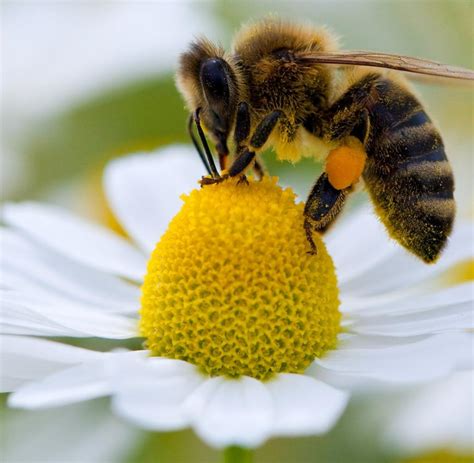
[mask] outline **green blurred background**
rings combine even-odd
[[[229,47],[233,34],[243,22],[273,13],[285,18],[327,25],[340,36],[343,48],[376,50],[417,56],[457,65],[473,68],[473,30],[474,2],[467,0],[385,1],[220,1],[181,2],[141,1],[47,2],[2,1],[2,89],[1,188],[2,200],[40,199],[64,205],[96,220],[111,223],[99,184],[103,166],[113,157],[136,151],[149,150],[169,143],[188,142],[185,126],[186,115],[182,101],[174,86],[173,74],[178,54],[195,35],[204,35]],[[105,399],[91,403],[36,413],[2,410],[2,441],[3,461],[106,462],[219,462],[219,453],[205,446],[189,431],[166,434],[149,433],[135,429],[111,416]],[[355,399],[339,424],[327,436],[272,440],[256,452],[257,462],[377,463],[400,461],[396,450],[385,448],[379,438],[386,411],[386,397]],[[446,83],[415,85],[443,134],[456,175],[458,200],[462,214],[472,214],[473,138],[473,87]],[[320,166],[309,159],[295,166],[277,162],[269,152],[265,161],[269,170],[303,195],[317,176]]]

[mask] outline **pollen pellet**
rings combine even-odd
[[[157,245],[150,259],[142,290],[140,328],[152,355],[184,360],[195,364],[208,375],[249,376],[264,380],[279,372],[302,373],[313,360],[335,346],[340,326],[339,300],[334,266],[321,239],[315,235],[317,255],[308,254],[309,247],[303,228],[303,204],[295,204],[295,196],[291,189],[280,189],[275,178],[266,177],[260,182],[250,181],[249,186],[233,180],[195,190],[183,198],[184,204]]]
[[[357,182],[361,175],[365,166],[366,154],[362,147],[356,146],[345,146],[345,145],[332,150],[328,155],[325,168],[329,181],[333,187],[339,190],[344,189]]]

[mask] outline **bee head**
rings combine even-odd
[[[200,108],[200,117],[203,124],[216,144],[220,144],[223,151],[227,151],[227,141],[234,120],[239,97],[238,71],[231,58],[225,56],[224,50],[212,44],[206,40],[199,40],[191,44],[190,49],[181,56],[177,77],[177,86],[184,97],[191,112]]]

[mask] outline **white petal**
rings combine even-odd
[[[453,287],[446,288],[424,295],[412,294],[411,297],[399,299],[383,304],[379,307],[373,307],[372,301],[367,301],[371,308],[361,309],[347,318],[351,321],[347,328],[352,332],[366,334],[394,336],[412,336],[452,330],[467,330],[474,327],[473,301],[474,297],[474,284],[470,282]]]
[[[422,387],[406,396],[402,407],[392,411],[390,423],[385,431],[385,440],[396,448],[408,453],[421,453],[441,449],[452,449],[458,452],[472,452],[474,439],[473,427],[474,407],[474,398],[473,394],[474,374],[473,370],[465,372],[459,372],[449,378],[439,382]]]
[[[73,261],[31,241],[17,233],[0,227],[0,236],[2,251],[0,258],[0,264],[2,268],[2,286],[19,290],[30,295],[38,300],[62,303],[73,301],[78,304],[82,304],[98,310],[127,313],[136,313],[139,302],[140,290],[137,286],[128,283],[115,276],[109,275]]]
[[[11,323],[1,323],[0,328],[0,333],[7,335],[23,335],[34,336],[53,337],[64,336],[64,329],[56,329],[52,326],[47,328],[43,327],[39,328],[38,327],[36,322],[25,322],[23,321],[19,322],[16,321]]]
[[[139,281],[144,275],[146,268],[146,262],[145,257],[124,239],[104,228],[87,222],[59,208],[30,202],[32,203],[9,204],[5,205],[2,212],[3,219],[7,224],[19,229],[25,234],[55,250],[61,254],[93,268]]]
[[[465,333],[442,333],[416,341],[384,348],[364,349],[336,349],[329,352],[320,359],[315,360],[315,364],[337,373],[354,377],[364,377],[386,382],[400,383],[422,382],[442,377],[458,368],[464,368],[472,364],[473,338],[471,334]]]
[[[2,461],[12,463],[41,462],[60,463],[64,462],[73,463],[94,463],[119,462],[123,460],[123,455],[127,455],[134,446],[139,444],[140,434],[139,430],[121,421],[110,413],[109,404],[105,401],[92,401],[55,409],[37,410],[33,413],[27,410],[10,409],[2,410],[2,420],[9,425],[2,427]],[[25,436],[28,436],[27,445],[25,445]]]
[[[354,319],[388,315],[392,314],[395,315],[407,313],[426,311],[440,306],[453,305],[472,301],[474,297],[474,283],[470,282],[445,288],[439,287],[430,290],[404,291],[398,291],[394,293],[368,297],[353,297],[345,295],[341,295],[341,311],[346,314],[349,314],[348,319]]]
[[[186,400],[205,379],[193,365],[178,360],[149,358],[137,361],[124,372],[127,377],[117,378],[118,382],[113,400],[113,407],[116,413],[125,418],[146,429],[168,431],[182,428],[190,425],[190,415],[183,409],[183,405]]]
[[[95,352],[96,358],[87,360],[77,365],[59,371],[36,381],[30,382],[21,387],[9,397],[9,405],[15,407],[33,409],[59,406],[108,395],[114,391],[117,368],[122,368],[121,374],[126,376],[127,372],[123,367],[130,358],[143,357],[144,351],[123,351],[109,353]]]
[[[233,445],[238,445],[246,447],[256,447],[262,444],[269,436],[271,431],[273,414],[272,405],[272,398],[263,383],[250,377],[242,377],[238,379],[230,379],[222,377],[210,379],[203,383],[187,401],[185,407],[193,417],[193,427],[199,436],[210,445],[221,448]]]
[[[378,264],[380,262],[389,259],[396,251],[396,244],[388,238],[386,231],[370,207],[366,206],[349,214],[329,232],[325,240],[329,252],[335,263],[339,283],[344,284],[352,280]]]
[[[139,336],[137,325],[137,321],[118,315],[107,314],[90,310],[77,310],[73,307],[63,306],[56,306],[52,304],[46,304],[36,301],[32,298],[12,291],[1,290],[0,332],[2,332],[2,325],[8,325],[8,333],[25,334],[24,329],[31,328],[37,333],[44,329],[43,335],[52,335],[50,329],[54,330],[54,335],[81,337],[99,337],[113,339],[125,339]],[[12,331],[15,326],[19,328],[18,332]]]
[[[352,296],[370,296],[399,291],[409,291],[423,286],[428,287],[433,280],[450,267],[460,261],[473,258],[474,254],[474,247],[466,244],[472,242],[472,221],[463,221],[456,225],[446,248],[437,263],[433,265],[426,264],[400,247],[397,252],[388,256],[366,271],[351,279],[341,283],[340,288],[341,293]]]
[[[412,336],[458,330],[468,330],[474,328],[474,320],[472,302],[466,302],[457,304],[450,304],[443,306],[420,312],[415,312],[411,314],[395,315],[387,315],[379,317],[371,317],[358,320],[350,326],[350,331],[355,333],[366,334],[394,336]]]
[[[190,146],[177,145],[160,150],[155,153],[146,153],[115,160],[108,165],[105,174],[105,189],[113,211],[127,231],[146,253],[150,253],[168,226],[169,221],[175,216],[180,209],[182,204],[180,197],[183,193],[188,193],[194,188],[199,187],[197,183],[201,176],[206,174],[197,154]]]
[[[430,336],[424,335],[399,338],[401,337],[365,335],[361,335],[352,333],[343,333],[338,336],[337,350],[354,349],[381,349],[393,346],[399,346],[421,341],[428,338]]]
[[[102,361],[97,361],[72,367],[53,374],[39,381],[25,385],[9,396],[8,403],[12,407],[32,409],[54,407],[87,400],[107,395],[110,391],[110,385],[104,373],[104,366]]]
[[[274,413],[272,435],[293,436],[319,434],[327,432],[336,422],[344,410],[348,400],[348,393],[334,388],[329,385],[305,375],[297,374],[278,374],[276,378],[264,384],[272,396]]]
[[[0,356],[1,360],[0,379],[0,389],[2,393],[16,389],[24,383],[33,380],[39,379],[68,366],[99,358],[101,354],[96,352],[55,342],[40,339],[17,336],[7,336],[3,335],[0,339],[1,343]]]

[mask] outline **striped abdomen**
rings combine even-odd
[[[387,79],[379,79],[375,85],[377,97],[369,107],[370,131],[366,147],[368,158],[363,176],[372,199],[381,218],[392,236],[409,250],[427,262],[436,261],[451,231],[455,215],[455,203],[453,198],[454,184],[452,171],[447,159],[441,136],[416,98],[406,89]]]

